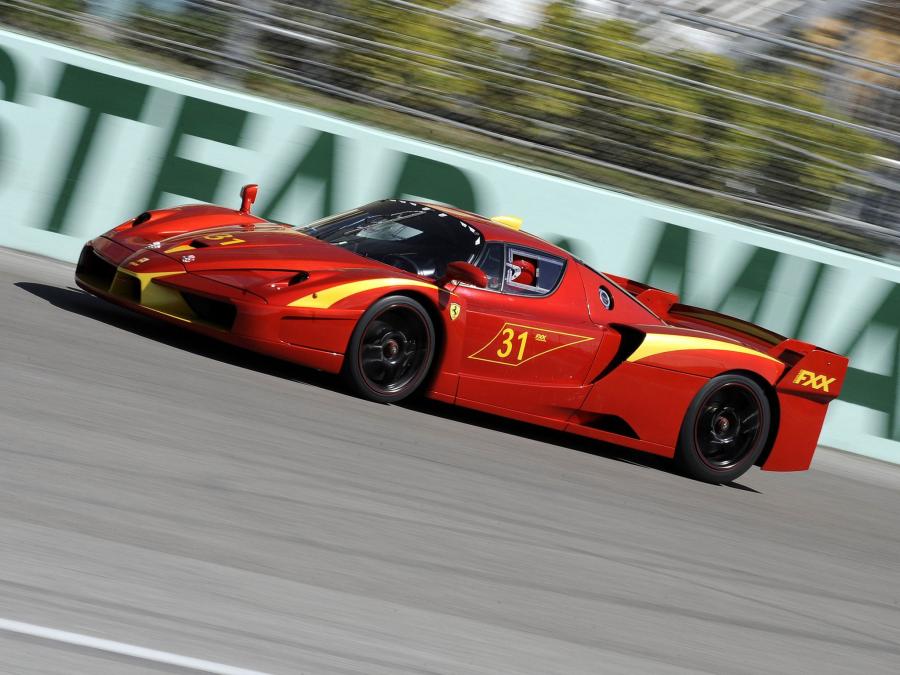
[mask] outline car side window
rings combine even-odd
[[[547,295],[557,287],[561,279],[565,266],[565,260],[548,254],[509,245],[506,249],[506,256],[503,279],[503,292],[516,295],[537,296]]]
[[[541,296],[549,294],[558,286],[565,268],[565,260],[546,253],[502,243],[494,242],[487,244],[477,264],[485,273],[488,278],[487,290],[515,295],[530,296]]]
[[[504,274],[505,260],[505,246],[501,243],[489,243],[478,265],[484,271],[488,278],[487,290],[500,291],[502,287]]]

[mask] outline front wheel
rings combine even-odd
[[[685,473],[699,480],[711,483],[725,483],[733,481],[748,470],[760,456],[768,439],[771,422],[770,404],[762,388],[752,380],[737,373],[714,377],[701,389],[688,409],[681,429],[675,461]]]
[[[429,314],[420,303],[406,296],[388,296],[377,301],[364,313],[353,332],[344,361],[344,374],[351,387],[364,398],[383,403],[397,402],[408,397],[418,389],[429,372],[435,349],[435,330]]]

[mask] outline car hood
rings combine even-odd
[[[397,271],[391,267],[306,235],[291,227],[276,225],[249,228],[241,226],[214,228],[171,237],[159,242],[158,252],[184,265],[186,271],[195,272],[257,269],[262,270],[298,270],[310,271],[330,269],[377,268]]]
[[[300,297],[340,285],[354,284],[368,287],[370,280],[378,280],[372,287],[406,285],[435,288],[433,280],[417,276],[378,261],[364,257],[302,233],[288,226],[266,224],[262,226],[225,226],[172,236],[132,252],[121,263],[136,273],[168,273],[177,270],[253,294],[271,302],[287,304]],[[169,283],[180,283],[172,278]]]

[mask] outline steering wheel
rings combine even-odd
[[[421,275],[422,271],[414,260],[410,257],[398,254],[391,254],[383,258],[382,262],[413,274]]]

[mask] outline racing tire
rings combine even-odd
[[[747,377],[737,374],[726,374],[711,379],[698,393],[687,410],[680,432],[675,463],[684,474],[701,481],[716,484],[732,482],[747,471],[759,458],[768,440],[772,416],[768,398],[759,384]]]
[[[395,403],[407,398],[418,390],[429,373],[435,352],[435,329],[430,315],[420,303],[406,296],[394,295],[379,299],[362,315],[352,334],[344,361],[343,374],[351,388],[362,397],[380,403]]]

